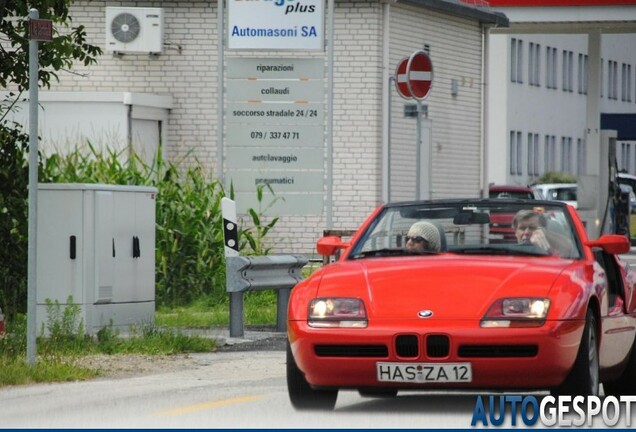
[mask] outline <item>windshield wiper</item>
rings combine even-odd
[[[354,259],[358,259],[372,257],[402,256],[423,255],[438,254],[434,251],[416,251],[400,248],[383,248],[381,249],[360,252],[355,254],[350,258]]]
[[[531,256],[546,256],[551,254],[549,252],[535,246],[523,245],[509,245],[502,247],[484,245],[480,246],[469,246],[461,248],[452,248],[449,252],[460,254],[491,255],[508,255]]]

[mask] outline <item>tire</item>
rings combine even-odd
[[[297,410],[333,410],[337,401],[338,390],[314,390],[305,379],[302,373],[295,363],[289,342],[287,342],[286,357],[286,365],[288,393],[292,406]]]
[[[631,395],[636,394],[636,341],[635,339],[632,345],[631,353],[624,371],[618,380],[611,382],[603,383],[604,392],[605,396],[611,395],[612,396]]]
[[[392,398],[397,396],[398,390],[393,388],[365,388],[363,389],[358,389],[360,396],[364,397],[387,398]]]
[[[599,368],[598,335],[597,318],[590,308],[587,310],[585,325],[577,356],[572,369],[562,384],[550,392],[554,395],[567,395],[598,396],[599,392]]]

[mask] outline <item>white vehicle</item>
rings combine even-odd
[[[534,190],[539,192],[543,199],[548,200],[553,200],[566,202],[576,208],[577,208],[577,183],[554,183],[552,184],[537,184],[532,187]]]

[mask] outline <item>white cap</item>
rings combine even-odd
[[[413,224],[409,230],[407,236],[411,237],[415,237],[420,236],[426,240],[430,244],[430,249],[438,252],[441,250],[440,239],[440,235],[438,230],[436,226],[429,222],[421,221]]]

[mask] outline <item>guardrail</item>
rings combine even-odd
[[[238,247],[238,232],[236,212],[236,202],[226,197],[222,197],[221,204],[225,248],[226,270],[226,290],[230,295],[230,337],[242,337],[244,333],[244,322],[243,293],[250,290],[263,290],[270,289],[277,290],[277,320],[276,329],[280,332],[286,331],[286,321],[287,307],[291,288],[303,279],[301,271],[308,261],[305,257],[296,255],[239,256]]]
[[[306,257],[295,255],[271,255],[267,256],[234,256],[226,257],[226,289],[230,294],[230,337],[243,337],[244,330],[243,293],[250,290],[263,290],[270,289],[277,290],[277,318],[276,331],[281,332],[286,331],[286,318],[288,301],[291,289],[303,279],[301,271],[308,261]]]

